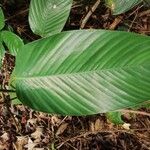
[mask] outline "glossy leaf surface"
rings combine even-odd
[[[68,18],[70,12],[72,0],[31,0],[29,15],[29,23],[31,28],[34,33],[39,35],[43,37],[46,37],[60,32],[63,28]]]
[[[20,50],[18,49],[22,49],[21,48],[24,44],[22,39],[20,37],[13,33],[9,31],[2,31],[1,34],[2,40],[5,44],[7,46],[8,50],[12,55],[16,56],[18,51]]]
[[[143,1],[139,0],[106,0],[107,5],[110,7],[113,13],[113,15],[117,15],[125,12],[131,9],[135,6],[141,2]]]
[[[102,30],[93,30],[87,31],[77,31],[65,32],[43,39],[31,43],[24,46],[17,56],[15,72],[13,76],[15,76],[13,80],[15,84],[19,100],[34,109],[50,113],[56,113],[66,115],[82,115],[93,114],[112,111],[128,107],[132,107],[150,99],[150,38],[136,34],[124,32],[117,32]]]

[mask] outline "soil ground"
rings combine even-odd
[[[40,112],[36,112],[22,105],[16,106],[9,106],[9,112],[6,105],[0,105],[0,150],[22,150],[26,149],[31,150],[33,149],[38,150],[60,149],[61,150],[150,150],[150,117],[137,113],[139,112],[131,113],[126,113],[121,116],[127,124],[123,125],[115,125],[108,120],[104,114],[100,114],[89,116],[76,117],[74,116],[62,116],[45,114]],[[112,16],[110,10],[102,2],[89,19],[84,28],[89,29],[101,29],[124,30],[130,32],[136,32],[141,34],[150,35],[150,13],[149,8],[141,4],[124,14],[117,16]],[[38,39],[39,37],[33,34],[28,25],[28,12],[30,0],[9,0],[11,1],[1,0],[2,7],[4,11],[8,28],[13,28],[14,32],[19,35],[26,42],[32,41]],[[90,1],[91,0],[75,0],[72,8],[70,16],[63,30],[72,30],[79,29],[82,21],[92,6],[95,2],[94,0]],[[13,66],[14,58],[7,56],[9,58],[7,62],[8,62],[12,70]],[[139,111],[150,113],[150,109],[146,108],[140,108]],[[131,127],[128,128],[128,123]]]

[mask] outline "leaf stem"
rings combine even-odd
[[[99,5],[101,1],[102,0],[97,0],[96,2],[89,11],[86,15],[84,19],[82,20],[80,28],[83,29],[91,16],[97,8]]]
[[[4,101],[0,101],[0,105],[6,104],[6,102]],[[17,99],[17,97],[13,97],[15,98],[12,98],[9,100],[10,102],[16,99]]]
[[[9,100],[12,101],[18,98],[16,97],[12,98]]]
[[[13,90],[1,89],[0,88],[0,92],[7,93],[15,93],[17,91]]]

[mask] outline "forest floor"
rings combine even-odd
[[[150,109],[146,108],[141,108],[131,113],[130,111],[121,115],[126,124],[122,125],[116,125],[112,123],[106,118],[105,114],[100,114],[89,116],[78,117],[72,116],[61,116],[36,112],[22,105],[14,106],[10,106],[11,114],[5,105],[0,105],[0,150],[22,150],[26,149],[31,150],[53,150],[57,149],[64,150],[150,150],[150,117],[143,114],[145,113],[150,114]],[[90,1],[84,0],[76,0],[72,8],[70,16],[63,30],[73,30],[78,29],[82,26],[86,29],[100,29],[123,30],[130,32],[134,32],[147,35],[150,35],[150,10],[141,4],[124,14],[117,16],[112,16],[110,11],[102,2],[96,10],[91,16],[85,26],[82,22],[88,12],[95,2],[94,0]],[[13,0],[9,1],[5,0],[1,0],[2,7],[4,11],[8,28],[13,28],[14,32],[24,39],[25,42],[32,41],[38,39],[39,37],[33,34],[28,25],[28,13],[30,0]]]

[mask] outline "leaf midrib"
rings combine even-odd
[[[17,74],[15,78],[15,79],[19,80],[26,79],[24,80],[28,79],[43,78],[49,78],[56,77],[69,76],[73,76],[85,74],[96,73],[111,71],[116,71],[128,69],[132,69],[140,67],[146,67],[150,66],[150,64],[141,64],[143,65],[128,66],[119,67],[113,68],[104,69],[96,70],[86,71],[84,72],[80,71],[82,72],[73,73],[55,74],[56,75],[50,74],[52,75],[48,74],[50,75],[40,76],[29,76],[21,77],[17,77]]]

